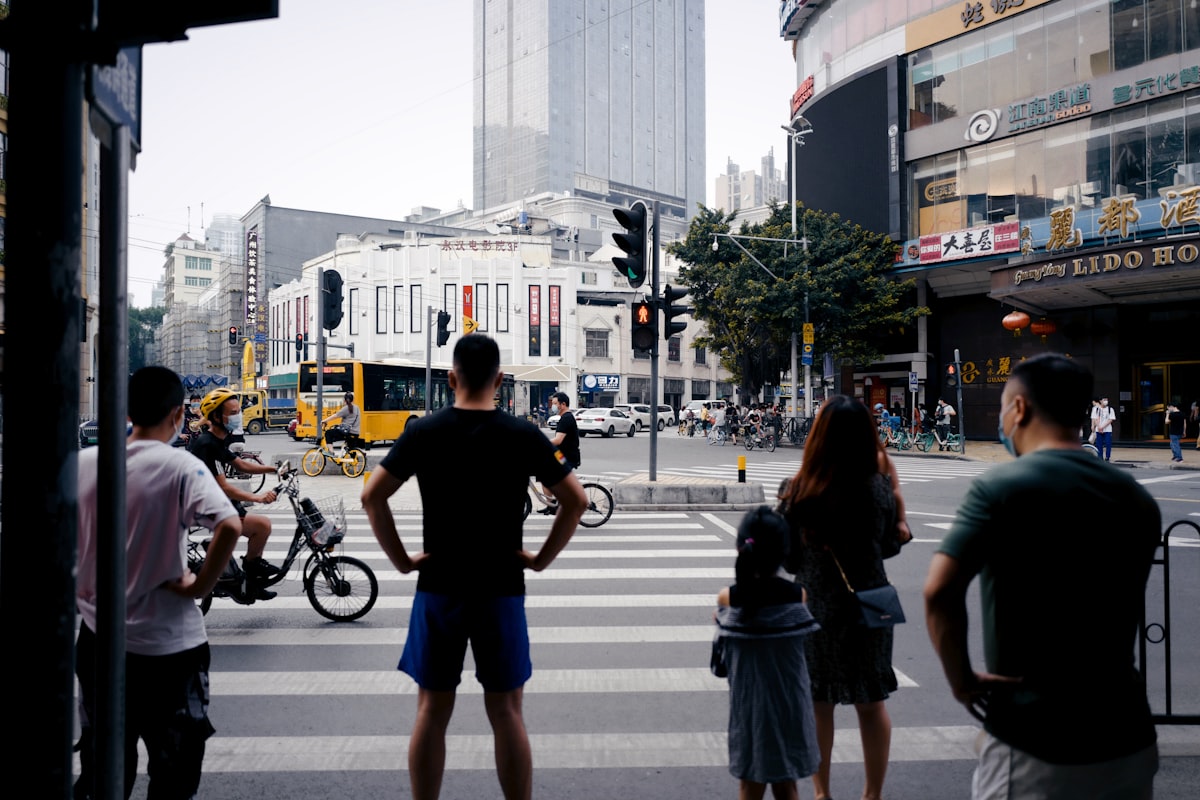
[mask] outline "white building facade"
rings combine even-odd
[[[302,277],[271,291],[268,297],[271,345],[268,373],[260,382],[276,396],[294,396],[299,358],[293,341],[298,333],[316,342],[317,269],[335,270],[343,276],[343,320],[327,338],[330,345],[353,345],[355,359],[424,365],[428,342],[433,342],[432,365],[447,369],[466,315],[499,344],[503,369],[516,379],[515,413],[524,415],[541,406],[552,391],[566,391],[578,407],[650,400],[650,360],[633,356],[630,334],[630,306],[645,293],[627,288],[604,252],[585,262],[553,259],[551,237],[481,234],[477,236],[430,240],[375,234],[340,237],[334,251],[304,263]],[[733,392],[714,355],[692,348],[692,341],[703,332],[693,323],[675,342],[661,342],[659,401],[678,405],[696,397],[719,397]],[[444,347],[436,347],[436,314],[440,309],[450,313],[450,339]],[[330,348],[328,359],[348,357],[346,349]],[[668,265],[664,270],[664,283],[674,276]]]

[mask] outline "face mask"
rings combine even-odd
[[[243,417],[241,411],[230,416],[226,419],[225,426],[226,430],[231,433],[237,433],[241,431],[243,422]]]
[[[192,403],[190,406],[191,411],[194,413],[198,413],[200,408],[200,403]]]
[[[555,403],[550,405],[550,410],[552,414],[559,414],[559,407],[557,403]]]
[[[999,440],[1009,454],[1014,457],[1018,457],[1014,442],[1006,433],[1004,429],[1003,417],[1006,409],[1002,408],[998,422],[998,434]]]

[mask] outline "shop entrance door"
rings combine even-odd
[[[1173,403],[1186,413],[1193,401],[1200,397],[1200,361],[1186,362],[1150,363],[1140,365],[1137,370],[1136,380],[1134,438],[1142,440],[1162,440],[1166,438],[1165,412],[1167,402]]]

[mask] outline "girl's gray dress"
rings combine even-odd
[[[811,691],[803,639],[819,627],[801,599],[801,587],[778,578],[783,588],[773,588],[771,600],[784,600],[752,608],[739,607],[736,586],[731,588],[731,607],[719,607],[717,612],[718,636],[722,637],[730,687],[728,742],[730,772],[734,777],[763,784],[797,780],[815,773],[821,761],[816,740]]]

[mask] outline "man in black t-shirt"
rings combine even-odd
[[[577,424],[573,414],[569,408],[569,398],[564,392],[556,392],[551,397],[551,404],[550,413],[561,415],[556,427],[556,435],[551,438],[551,443],[557,446],[570,463],[573,468],[577,469],[581,463],[580,440]]]
[[[377,540],[398,572],[419,571],[407,638],[399,667],[419,684],[418,708],[409,748],[410,779],[413,797],[436,796],[444,770],[444,733],[451,717],[468,642],[471,646],[495,739],[499,777],[504,797],[530,797],[533,766],[522,716],[523,687],[532,674],[524,602],[523,570],[543,571],[571,539],[587,500],[565,454],[555,448],[535,425],[496,409],[493,400],[502,380],[497,343],[484,335],[463,336],[455,347],[449,381],[455,404],[430,416],[412,420],[371,477],[361,499]],[[522,529],[529,475],[548,485],[562,507],[537,555],[523,549]],[[399,536],[387,500],[413,475],[418,479],[423,511],[423,552],[409,556]]]

